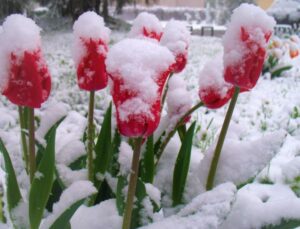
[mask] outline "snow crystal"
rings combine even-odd
[[[131,169],[131,163],[133,155],[133,151],[130,145],[126,142],[122,141],[119,150],[119,154],[118,161],[120,165],[120,173],[123,175],[127,175],[130,173]]]
[[[50,228],[53,223],[61,216],[61,214],[78,201],[88,197],[89,196],[97,192],[96,188],[93,185],[90,181],[77,181],[65,190],[63,192],[61,196],[59,201],[53,205],[53,212],[42,222],[41,229],[45,229]]]
[[[273,185],[257,184],[251,184],[244,187],[237,193],[237,197],[232,209],[225,222],[221,225],[221,229],[241,228],[246,229],[257,228],[261,228],[264,226],[272,224],[279,224],[281,219],[300,219],[300,201],[288,186],[277,184]]]
[[[222,54],[218,54],[212,59],[206,63],[199,75],[199,90],[202,91],[201,89],[209,88],[213,88],[215,93],[219,93],[220,97],[223,98],[226,96],[228,91],[231,86],[231,84],[225,82],[223,75],[224,68],[223,63]]]
[[[18,57],[22,57],[25,51],[35,51],[39,48],[41,43],[40,32],[41,29],[36,25],[34,21],[22,15],[18,14],[12,14],[6,18],[3,24],[2,28],[0,32],[0,93],[6,88],[8,81],[9,74],[8,73],[9,69],[9,65],[8,61],[12,52]]]
[[[162,26],[158,18],[154,15],[146,12],[142,12],[137,16],[133,22],[133,24],[130,31],[128,35],[128,37],[135,38],[145,38],[143,29],[145,28],[147,31],[148,32],[154,32],[157,34],[162,34],[163,30]]]
[[[226,138],[219,161],[215,179],[215,185],[229,181],[230,181],[237,185],[240,185],[255,177],[270,161],[280,149],[285,139],[286,134],[284,130],[267,134],[257,140],[249,141],[242,141]],[[215,148],[215,144],[206,152],[202,161],[201,161],[199,170],[200,178],[204,187],[205,187],[208,173]]]
[[[170,78],[170,79],[168,83],[168,90],[166,102],[167,102],[167,112],[169,119],[169,128],[172,129],[183,115],[192,107],[192,94],[185,88],[187,87],[186,83],[182,77],[183,76],[175,75]]]
[[[165,46],[175,55],[187,52],[190,40],[190,33],[187,27],[187,23],[179,21],[174,20],[170,20],[167,24],[164,30],[164,32],[161,38],[160,43],[161,45]]]
[[[89,11],[82,14],[73,25],[74,39],[72,51],[73,58],[75,62],[76,67],[79,63],[83,56],[85,55],[86,51],[85,47],[82,41],[82,39],[87,39],[87,40],[91,39],[96,41],[100,40],[106,44],[110,43],[109,42],[110,30],[106,27],[105,26],[103,18],[94,12],[90,11]],[[98,50],[102,50],[100,46]]]
[[[99,204],[92,207],[81,206],[71,219],[71,223],[72,229],[80,229],[84,228],[95,229],[99,229],[99,226],[104,229],[120,229],[122,224],[122,217],[118,215],[118,212],[116,208],[116,204],[115,199],[111,199],[104,201]]]
[[[274,27],[276,23],[274,19],[266,14],[266,12],[259,7],[250,4],[244,3],[234,10],[227,30],[223,38],[224,49],[224,60],[225,66],[239,64],[245,54],[248,50],[245,43],[241,41],[240,34],[242,26],[243,27],[252,31],[250,35],[252,40],[253,40],[262,47],[266,47],[265,33],[272,32]]]
[[[143,229],[171,229],[175,228],[180,229],[194,228],[201,229],[217,229],[226,217],[231,209],[231,204],[235,196],[236,188],[232,183],[225,183],[208,192],[205,193],[198,196],[189,204],[178,213],[178,214],[153,223],[153,224],[146,226],[140,228]]]

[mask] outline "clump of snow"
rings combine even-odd
[[[158,18],[154,15],[146,12],[142,12],[137,16],[133,22],[131,29],[128,35],[128,37],[133,38],[144,38],[146,37],[144,33],[145,31],[150,34],[150,33],[154,33],[157,35],[161,36],[162,32],[163,34],[163,29],[161,24]]]
[[[129,115],[136,114],[144,114],[150,118],[151,119],[153,119],[154,118],[152,113],[149,112],[151,107],[148,103],[146,103],[141,99],[136,97],[136,98],[129,99],[127,100],[119,106],[119,116],[121,121],[126,121]]]
[[[260,228],[271,224],[275,225],[280,223],[282,219],[300,219],[300,201],[288,186],[279,184],[270,185],[260,184],[251,184],[244,187],[237,193],[237,197],[232,209],[225,222],[221,225],[221,229],[241,228],[245,229],[256,228]]]
[[[41,42],[40,33],[41,29],[36,25],[34,21],[22,15],[18,14],[12,14],[6,18],[3,24],[2,28],[0,32],[0,92],[4,91],[7,85],[9,76],[9,61],[11,53],[14,53],[16,57],[22,59],[25,51],[36,51],[40,48]]]
[[[169,120],[169,128],[173,129],[173,128],[180,119],[192,106],[193,101],[192,100],[192,96],[191,92],[187,91],[187,87],[186,83],[182,77],[183,76],[175,75],[170,78],[170,79],[168,83],[168,90],[166,102],[167,102],[167,112]]]
[[[153,201],[159,206],[160,206],[161,198],[161,193],[159,189],[150,183],[147,183],[145,184],[146,192]]]
[[[218,93],[221,99],[226,97],[227,95],[228,90],[233,86],[225,81],[223,75],[224,69],[222,56],[223,55],[219,54],[206,63],[199,75],[199,89],[200,93],[205,93],[205,91],[209,92],[209,90],[203,90],[205,89],[212,88],[214,91],[214,93]]]
[[[189,45],[190,39],[190,33],[187,27],[187,23],[179,21],[174,20],[170,20],[167,24],[164,30],[164,32],[161,38],[160,43],[162,45],[167,47],[175,56],[179,54],[186,53]]]
[[[227,138],[224,143],[224,144],[219,161],[215,179],[215,185],[230,181],[237,185],[240,185],[255,177],[270,161],[279,151],[285,139],[286,133],[285,131],[275,131],[277,132],[270,133],[256,140],[248,141],[241,141]],[[205,188],[208,173],[215,148],[215,144],[209,148],[199,166],[199,173],[202,184]]]
[[[146,226],[140,228],[145,229],[157,229],[161,228],[168,229],[174,229],[172,228],[183,229],[189,228],[206,229],[208,228],[213,229],[217,229],[224,220],[228,214],[231,209],[231,205],[233,201],[235,196],[236,190],[235,186],[231,183],[226,183],[221,185],[210,191],[200,195],[194,198],[191,203],[181,210],[178,214],[153,223],[153,224]]]
[[[104,201],[99,204],[92,207],[81,206],[71,219],[71,225],[72,229],[80,229],[84,228],[95,229],[99,229],[99,227],[104,229],[120,229],[122,225],[122,217],[118,215],[118,212],[116,208],[116,204],[115,199],[111,199]]]
[[[122,82],[120,89],[120,93],[127,91],[130,95],[134,95],[133,101],[125,101],[125,104],[118,104],[125,112],[121,114],[122,120],[126,120],[129,114],[135,114],[138,112],[147,116],[152,113],[148,109],[152,106],[148,106],[154,103],[157,99],[159,87],[158,82],[163,74],[168,70],[170,65],[174,62],[174,58],[171,52],[165,47],[163,47],[155,43],[150,42],[146,40],[134,39],[125,39],[113,46],[108,53],[106,61],[107,71],[114,82]],[[133,103],[138,103],[138,110],[137,105],[133,105]]]
[[[272,33],[274,27],[276,23],[272,16],[267,15],[265,11],[259,7],[251,4],[244,3],[234,10],[227,30],[223,38],[224,50],[224,61],[225,67],[232,65],[242,64],[243,57],[250,51],[255,52],[258,47],[266,47],[266,40],[265,35]],[[249,33],[251,41],[258,45],[252,46],[253,50],[249,50],[246,43],[241,40],[241,28],[243,28],[247,31],[252,31]]]
[[[28,203],[27,203],[22,200],[18,203],[18,205],[13,209],[12,209],[11,213],[11,217],[14,225],[18,228],[30,228],[29,225],[30,225],[29,220],[29,213],[28,209],[29,209]]]
[[[86,48],[83,42],[86,40],[89,41],[90,39],[96,41],[100,40],[106,44],[109,44],[110,31],[105,25],[103,18],[94,12],[89,11],[82,14],[75,22],[73,26],[74,39],[73,44],[72,53],[73,57],[76,67],[77,67],[80,61],[86,52]],[[98,49],[101,53],[106,50],[102,46],[102,44],[99,44],[99,49]]]
[[[81,200],[86,198],[91,195],[98,192],[97,191],[97,190],[90,181],[77,181],[70,186],[65,190],[63,192],[60,197],[59,201],[53,205],[53,210],[51,214],[44,220],[42,222],[41,229],[45,229],[50,228],[53,223],[60,217],[62,213],[72,206],[72,205]]]
[[[68,187],[73,184],[73,183],[78,181],[87,180],[88,178],[88,173],[87,169],[75,170],[73,170],[67,166],[63,164],[56,164],[56,168],[57,170],[61,180],[66,187]]]
[[[122,141],[119,148],[119,154],[118,161],[120,165],[120,171],[121,175],[127,175],[130,173],[131,169],[131,164],[133,155],[133,151],[131,147],[127,142],[123,141]]]

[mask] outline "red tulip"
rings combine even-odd
[[[257,41],[252,38],[251,34],[252,30],[247,30],[243,27],[241,27],[240,38],[243,43],[246,50],[241,58],[241,62],[233,65],[228,65],[225,70],[225,76],[224,74],[225,81],[241,88],[248,89],[252,89],[256,84],[259,77],[261,73],[266,54],[266,47]],[[267,43],[271,35],[271,32],[266,32],[263,39],[265,44]],[[226,52],[224,57],[226,59]]]
[[[106,87],[108,82],[108,79],[106,71],[105,62],[106,54],[108,50],[107,45],[101,40],[86,39],[82,39],[82,43],[83,43],[86,49],[86,55],[81,59],[77,68],[77,72],[78,84],[80,88],[89,91],[94,91],[102,89]],[[103,49],[100,51],[98,50]]]
[[[181,72],[185,67],[187,63],[187,53],[183,54],[184,53],[179,53],[181,54],[176,55],[175,60],[176,61],[171,67],[172,72],[177,73]]]
[[[207,107],[211,109],[216,109],[221,107],[227,103],[231,98],[233,95],[234,91],[234,87],[229,87],[225,94],[226,95],[220,95],[219,91],[218,91],[213,87],[208,87],[201,90],[199,90],[199,96],[201,100],[205,105]]]
[[[43,102],[47,99],[50,93],[51,87],[51,80],[49,72],[47,67],[42,57],[40,49],[34,52],[25,51],[23,57],[17,56],[13,53],[11,53],[10,58],[10,64],[9,77],[8,84],[3,93],[11,102],[17,105],[30,107],[33,108],[39,108]]]
[[[147,137],[153,133],[157,127],[160,121],[161,101],[162,92],[167,79],[170,73],[170,67],[174,61],[174,57],[168,49],[150,41],[139,39],[125,39],[112,47],[108,54],[106,62],[108,72],[113,82],[111,91],[117,114],[117,125],[121,134],[128,137]]]

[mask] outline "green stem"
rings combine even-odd
[[[198,103],[185,113],[179,120],[174,127],[174,129],[168,133],[168,134],[164,140],[161,144],[156,154],[157,158],[157,160],[155,164],[157,165],[165,148],[170,140],[174,135],[176,132],[177,128],[184,124],[184,120],[189,116],[196,110],[205,104],[201,101]]]
[[[28,149],[26,137],[25,133],[26,127],[25,123],[27,120],[25,118],[24,113],[24,109],[20,106],[18,106],[19,115],[21,134],[21,138],[23,153],[23,159],[25,164],[25,168],[28,174],[29,169],[28,160]]]
[[[94,103],[95,93],[96,92],[92,91],[90,93],[89,103],[88,120],[88,125],[87,142],[87,149],[88,167],[88,177],[91,182],[95,181],[94,180],[93,155],[94,137]]]
[[[134,144],[135,148],[134,149],[133,159],[132,161],[130,178],[129,183],[127,198],[127,200],[125,208],[125,213],[124,213],[122,229],[130,229],[133,206],[136,189],[138,176],[140,154],[142,142],[142,138],[136,138]]]
[[[207,179],[206,188],[206,190],[210,190],[213,188],[214,180],[221,152],[224,142],[227,132],[231,119],[235,106],[240,90],[240,87],[235,87],[234,94],[232,98],[228,109],[225,117],[221,131],[219,137],[214,153],[209,172]]]
[[[29,116],[29,158],[30,176],[30,182],[32,183],[34,176],[36,168],[35,148],[35,137],[34,120],[34,109],[32,108],[28,108]]]
[[[173,74],[172,72],[169,76],[165,85],[166,85],[163,91],[163,94],[161,104],[161,111],[162,111],[164,106],[167,95],[168,90],[169,86],[168,85],[169,81]]]

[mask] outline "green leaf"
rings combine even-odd
[[[95,148],[96,157],[94,161],[95,183],[97,188],[99,188],[101,183],[97,178],[96,174],[104,174],[108,168],[111,158],[111,121],[112,105],[111,103],[107,110],[102,124],[101,130],[96,143]]]
[[[111,161],[109,171],[113,177],[116,177],[119,172],[119,165],[118,161],[119,149],[121,142],[121,136],[117,128],[115,131],[115,132],[111,149],[112,149],[111,154]]]
[[[22,198],[18,184],[16,176],[10,157],[8,152],[1,138],[0,139],[0,150],[2,154],[4,159],[4,163],[6,174],[6,187],[7,185],[6,193],[8,208],[10,214],[13,209],[22,201]]]
[[[271,77],[272,79],[280,76],[283,72],[291,69],[293,67],[289,65],[290,66],[286,66],[278,69],[272,72],[271,73]]]
[[[146,150],[141,161],[141,165],[140,169],[141,173],[141,178],[143,182],[148,183],[152,183],[154,178],[154,144],[153,135],[152,135],[148,137],[146,144]]]
[[[69,222],[72,217],[78,208],[84,203],[85,199],[85,198],[78,201],[73,204],[61,214],[51,226],[49,229],[66,229],[70,228],[70,224]]]
[[[177,158],[173,174],[173,183],[172,194],[173,206],[175,206],[182,203],[182,198],[185,186],[188,173],[189,169],[190,159],[192,146],[192,142],[194,133],[195,125],[195,121],[190,127],[187,132],[182,142],[182,144],[179,152]]]
[[[116,203],[118,212],[121,217],[124,213],[125,203],[125,197],[123,193],[123,190],[126,185],[127,185],[127,181],[125,177],[124,176],[120,176],[119,175],[117,184],[116,199]]]
[[[29,196],[29,217],[31,229],[38,229],[43,215],[44,210],[46,206],[52,187],[55,169],[55,137],[56,129],[52,129],[50,134],[48,143],[40,163],[38,167],[37,171],[41,176],[39,177],[35,176],[31,185]]]
[[[292,229],[300,226],[300,220],[290,219],[291,220],[283,219],[280,224],[276,225],[268,225],[263,227],[262,229]]]

